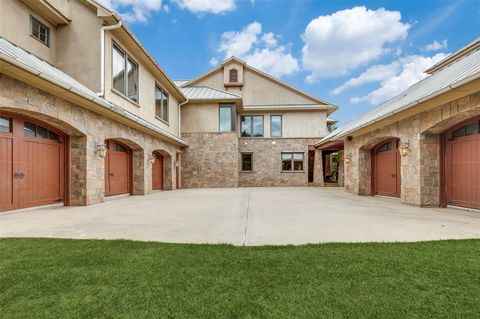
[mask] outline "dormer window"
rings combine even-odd
[[[236,69],[231,69],[229,72],[229,82],[232,83],[238,83],[238,70]]]

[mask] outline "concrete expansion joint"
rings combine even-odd
[[[251,189],[249,189],[248,192],[247,201],[247,205],[245,221],[244,234],[244,238],[242,246],[245,246],[246,244],[247,237],[248,225],[249,212],[250,204]]]

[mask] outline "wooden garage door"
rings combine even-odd
[[[65,168],[65,136],[56,131],[48,129],[46,125],[22,118],[8,115],[0,115],[0,211],[44,205],[62,202],[64,198]]]
[[[373,173],[372,184],[373,194],[386,196],[399,197],[400,195],[401,182],[400,173],[400,155],[398,149],[398,140],[394,138],[383,142],[372,149],[372,165]]]
[[[105,160],[105,195],[108,196],[124,194],[130,193],[131,187],[131,150],[125,145],[117,141],[111,140],[106,140],[107,153]]]
[[[153,155],[155,159],[154,163],[152,165],[152,189],[157,190],[162,190],[163,188],[163,173],[164,165],[163,156],[157,153],[154,153]]]
[[[445,191],[447,204],[480,209],[480,148],[479,119],[477,118],[452,129],[446,134],[445,161]]]

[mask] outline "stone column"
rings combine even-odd
[[[339,187],[343,187],[344,185],[344,151],[339,151],[340,157],[339,155],[338,172],[338,185]]]
[[[324,187],[323,165],[322,160],[322,151],[317,149],[315,150],[314,163],[314,177],[313,182],[314,180],[314,186],[320,187]]]

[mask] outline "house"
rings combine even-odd
[[[115,12],[92,0],[2,0],[0,4],[0,168],[0,211],[48,205],[88,205],[102,202],[109,197],[148,194],[158,190],[171,190],[182,187],[212,187],[309,185],[319,171],[314,157],[313,144],[328,134],[327,127],[333,123],[328,117],[336,107],[249,66],[239,59],[231,58],[215,69],[190,81],[174,83]]]
[[[190,146],[184,150],[182,169],[183,187],[288,186],[306,186],[313,181],[315,167],[313,145],[319,138],[328,135],[328,123],[335,122],[327,117],[337,108],[331,104],[302,91],[251,66],[236,57],[232,57],[223,62],[219,66],[192,80],[177,82],[182,91],[188,97],[188,102],[181,106],[181,136]]]
[[[480,209],[480,39],[477,39],[427,70],[429,76],[410,87],[405,91],[337,129],[315,144],[317,152],[321,154],[335,152],[343,153],[345,184],[345,190],[354,194],[399,197],[403,203],[422,206],[444,207],[448,205]]]

